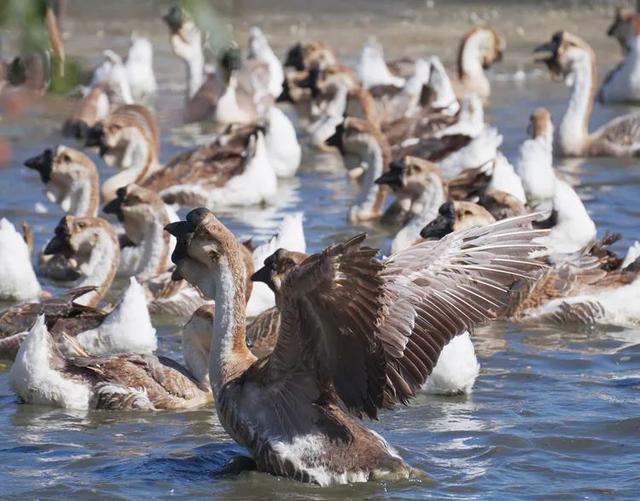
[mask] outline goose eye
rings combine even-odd
[[[213,260],[218,260],[220,256],[220,255],[217,251],[213,250],[209,250],[208,254],[210,259]]]
[[[65,153],[64,153],[60,156],[60,160],[65,163],[71,162],[71,159],[69,155]]]
[[[87,224],[83,222],[79,222],[81,223],[78,223],[78,229],[82,230],[86,229],[87,225]]]
[[[472,215],[472,212],[469,210],[465,210],[464,213],[464,215],[468,216]]]

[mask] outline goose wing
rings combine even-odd
[[[375,417],[378,408],[406,401],[420,388],[435,365],[441,350],[454,336],[468,330],[478,323],[495,317],[505,308],[512,285],[520,281],[533,281],[543,264],[529,254],[544,247],[531,242],[545,231],[525,229],[534,216],[527,216],[497,223],[488,227],[455,233],[436,243],[426,242],[397,253],[384,262],[374,259],[376,250],[361,246],[364,235],[330,247],[323,252],[310,257],[290,273],[284,281],[280,295],[281,323],[280,336],[270,359],[272,369],[282,374],[300,366],[314,369],[318,381],[333,388],[352,413]]]
[[[640,113],[634,113],[621,116],[607,123],[595,131],[592,135],[592,149],[594,154],[611,154],[615,155],[630,152],[636,153],[640,152]]]
[[[169,358],[146,355],[125,354],[113,356],[76,358],[68,360],[68,368],[73,372],[88,375],[94,380],[101,406],[120,405],[124,402],[136,402],[134,396],[144,394],[156,409],[167,409],[181,407],[183,402],[202,398],[205,392],[183,367]]]

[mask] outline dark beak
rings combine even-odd
[[[171,30],[176,31],[180,30],[184,22],[182,10],[179,5],[174,5],[169,11],[168,13],[162,16],[163,21],[166,23]]]
[[[439,215],[422,229],[420,233],[420,236],[425,239],[437,239],[437,241],[453,231],[453,220],[443,215]]]
[[[545,52],[551,52],[551,53],[555,52],[556,48],[556,44],[555,43],[551,41],[552,42],[548,42],[541,44],[534,48],[534,53]]]
[[[51,176],[53,159],[53,155],[52,150],[48,149],[41,154],[35,157],[30,158],[24,162],[25,166],[31,169],[37,170],[40,175],[41,179],[43,183],[47,183],[51,180]]]
[[[85,147],[98,147],[100,155],[102,156],[108,151],[108,147],[105,143],[104,138],[104,130],[102,125],[103,124],[99,123],[88,129],[85,133]]]
[[[103,208],[103,212],[107,214],[111,214],[115,215],[120,222],[124,222],[124,215],[122,211],[122,204],[123,200],[119,197],[117,197],[106,204]]]
[[[176,245],[172,254],[171,259],[174,264],[178,265],[179,262],[187,257],[187,253],[190,237],[192,236],[196,226],[192,222],[186,221],[176,221],[178,222],[171,223],[165,226],[164,230],[176,238]],[[172,276],[181,277],[176,280],[183,278],[176,269]]]
[[[56,234],[48,243],[43,252],[46,255],[62,254],[66,257],[70,257],[73,253],[73,249],[71,248],[68,235]]]
[[[250,276],[251,281],[256,282],[261,282],[266,284],[271,290],[275,292],[275,288],[272,280],[271,279],[271,270],[266,266],[264,266]]]
[[[344,128],[344,123],[340,123],[337,127],[333,135],[328,138],[325,142],[326,145],[335,147],[339,150],[341,154],[345,154],[343,138]]]
[[[393,188],[404,188],[404,183],[403,176],[404,168],[396,165],[392,164],[390,170],[384,173],[378,178],[375,181],[376,184],[383,185],[387,185]]]
[[[536,229],[551,229],[557,224],[558,220],[558,213],[554,208],[548,218],[538,221],[533,221],[532,226]]]
[[[293,103],[293,100],[290,93],[290,84],[287,78],[286,77],[283,83],[282,90],[281,94],[277,97],[276,102],[286,102]]]
[[[294,67],[298,71],[302,71],[305,69],[304,66],[303,49],[301,44],[298,43],[290,49],[287,54],[284,65],[286,67]]]

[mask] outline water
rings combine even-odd
[[[577,331],[495,324],[480,329],[473,335],[482,370],[472,396],[447,398],[421,395],[407,407],[384,413],[371,426],[387,438],[410,464],[429,473],[432,482],[371,483],[322,489],[252,472],[237,476],[223,473],[224,464],[242,450],[226,436],[211,409],[186,412],[132,413],[97,412],[79,413],[37,406],[18,405],[7,383],[7,366],[0,368],[0,479],[3,498],[101,497],[118,499],[140,497],[278,498],[282,499],[385,498],[637,498],[640,464],[640,330],[615,328]],[[476,19],[490,20],[509,39],[506,60],[493,71],[493,101],[486,114],[504,135],[504,151],[512,160],[524,135],[529,112],[536,106],[548,106],[556,120],[561,116],[568,90],[531,64],[531,47],[562,27],[576,31],[594,44],[604,71],[618,60],[618,48],[603,35],[611,15],[609,3],[593,2],[594,8],[573,2],[536,3],[480,2],[375,2],[306,2],[278,0],[276,10],[254,1],[217,4],[226,21],[232,22],[241,41],[252,23],[263,25],[279,54],[297,38],[321,37],[335,44],[344,60],[353,62],[367,35],[374,34],[383,42],[390,57],[438,53],[449,65],[454,59],[458,36]],[[156,49],[155,64],[161,92],[157,107],[163,128],[162,160],[181,150],[171,139],[181,135],[174,130],[183,86],[183,68],[170,53],[165,28],[158,19],[167,2],[91,2],[69,5],[67,52],[93,64],[103,48],[125,49],[131,29],[151,35]],[[311,250],[317,250],[338,239],[366,229],[384,249],[390,241],[379,227],[352,227],[345,222],[346,208],[356,191],[342,173],[317,170],[320,160],[309,155],[299,176],[284,187],[278,208],[225,211],[220,218],[240,236],[269,236],[284,211],[304,210],[306,235]],[[52,105],[40,108],[19,119],[0,119],[0,134],[13,139],[13,160],[0,174],[0,214],[18,223],[25,220],[34,227],[37,249],[44,245],[62,212],[44,200],[39,179],[20,162],[63,140],[57,133],[61,112]],[[623,231],[622,250],[639,236],[640,169],[636,160],[592,159],[574,162],[558,160],[558,166],[578,188],[600,230]],[[161,353],[181,359],[179,328],[159,324]],[[594,126],[627,110],[596,106],[592,122]],[[35,202],[43,203],[48,213],[36,213]],[[513,77],[521,69],[524,81]],[[108,170],[97,160],[103,174]]]

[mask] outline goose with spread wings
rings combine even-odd
[[[532,240],[546,231],[526,229],[535,215],[502,221],[487,227],[455,233],[438,242],[425,242],[400,252],[383,262],[373,259],[377,251],[364,246],[362,234],[302,260],[278,250],[253,277],[270,281],[275,290],[281,321],[278,340],[272,354],[258,360],[247,348],[245,340],[244,265],[236,238],[208,209],[195,209],[184,220],[166,226],[178,241],[172,259],[177,264],[176,276],[183,277],[216,299],[209,371],[219,420],[230,435],[250,452],[260,471],[322,485],[382,479],[409,478],[416,473],[381,436],[365,427],[358,418],[376,417],[379,409],[407,402],[421,387],[438,359],[439,352],[449,340],[480,322],[494,318],[503,309],[513,284],[532,280],[543,265],[532,253],[544,249]]]

